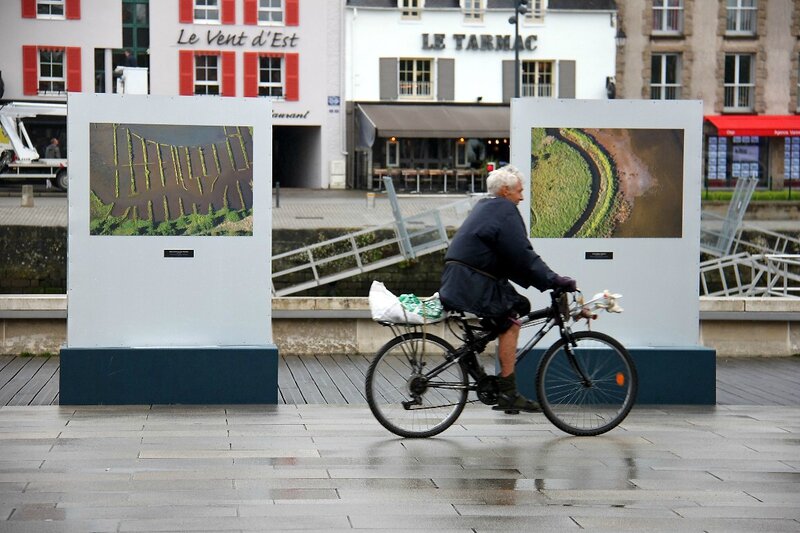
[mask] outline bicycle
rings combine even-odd
[[[463,344],[456,348],[440,337],[427,333],[424,326],[379,321],[397,335],[378,350],[366,373],[366,398],[373,414],[383,427],[401,437],[419,438],[437,435],[455,423],[468,402],[469,393],[474,392],[478,401],[488,405],[497,405],[497,376],[487,375],[476,358],[498,335],[477,317],[450,311],[444,318],[450,330]],[[633,360],[625,347],[611,336],[591,330],[573,331],[571,326],[584,319],[588,324],[597,317],[596,311],[622,312],[615,300],[621,296],[603,292],[585,303],[581,292],[574,293],[570,301],[568,294],[553,290],[549,306],[529,313],[520,319],[522,328],[541,325],[534,336],[516,351],[517,364],[554,328],[558,328],[559,338],[546,350],[539,363],[536,378],[536,391],[543,413],[549,421],[564,432],[578,436],[596,436],[611,430],[623,421],[634,405],[638,387],[638,376]]]

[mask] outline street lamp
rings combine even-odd
[[[519,51],[519,15],[524,15],[527,11],[528,0],[515,0],[514,3],[515,8],[514,13],[509,19],[509,24],[514,24],[515,30],[514,48],[515,52],[514,67],[515,71],[514,90],[514,97],[519,99],[520,93],[520,74]]]

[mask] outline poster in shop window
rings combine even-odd
[[[682,236],[683,154],[684,138],[682,129],[549,127],[533,127],[531,131],[530,236],[534,238],[678,238]]]

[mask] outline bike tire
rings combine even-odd
[[[638,389],[638,375],[632,359],[626,348],[613,338],[605,334],[591,331],[573,332],[575,358],[591,381],[591,385],[587,386],[572,366],[565,350],[568,341],[562,338],[555,342],[544,354],[539,364],[536,381],[538,398],[545,416],[558,428],[567,433],[577,436],[594,436],[602,434],[618,426],[629,413],[635,402]]]
[[[414,366],[429,370],[446,361],[455,351],[451,345],[439,337],[421,332],[414,332],[395,337],[378,350],[367,371],[365,382],[366,398],[371,411],[382,426],[391,432],[402,437],[421,438],[437,435],[452,425],[460,415],[466,405],[468,393],[468,375],[459,361],[448,367],[427,386],[418,397],[421,404],[404,407],[403,402],[412,401],[411,387],[421,382]]]

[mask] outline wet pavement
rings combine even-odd
[[[538,414],[508,416],[477,405],[470,405],[455,425],[436,438],[418,440],[400,439],[386,432],[372,417],[367,406],[287,405],[259,406],[0,407],[0,531],[322,531],[686,531],[800,531],[800,407],[746,406],[635,408],[623,425],[602,437],[578,438],[564,435]]]

